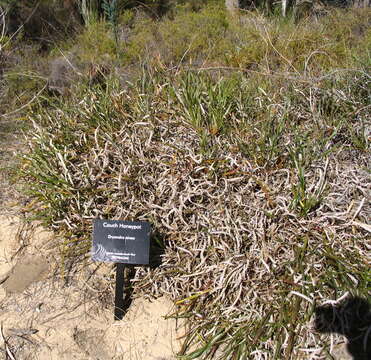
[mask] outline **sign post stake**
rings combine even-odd
[[[124,300],[125,273],[124,275],[125,265],[149,265],[150,235],[151,227],[150,223],[141,221],[140,222],[116,220],[95,219],[94,221],[92,251],[92,260],[97,261],[116,263],[116,277],[115,298],[114,319],[118,321],[122,319],[130,301],[130,292],[132,288],[129,283],[126,284],[128,289],[126,299]]]
[[[114,320],[121,320],[123,316],[124,310],[124,268],[125,264],[121,263],[117,263],[116,266],[116,276],[115,297],[115,303],[114,316]]]

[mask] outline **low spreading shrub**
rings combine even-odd
[[[98,87],[84,89],[72,99],[46,107],[35,107],[31,117],[34,127],[29,154],[25,156],[22,172],[34,201],[27,209],[64,237],[61,249],[65,261],[87,258],[90,247],[91,225],[94,218],[104,218],[150,221],[158,238],[157,245],[163,248],[162,264],[156,268],[137,268],[134,284],[137,295],[170,296],[178,307],[174,316],[188,318],[188,331],[181,354],[189,353],[187,358],[211,358],[215,353],[226,359],[235,358],[300,357],[302,348],[314,348],[320,337],[307,326],[316,303],[345,292],[363,296],[367,294],[366,235],[367,213],[371,210],[364,197],[370,184],[366,169],[368,142],[363,125],[368,121],[367,98],[354,97],[352,91],[362,88],[368,77],[357,72],[310,82],[293,74],[291,80],[265,79],[265,87],[256,87],[251,78],[240,75],[215,79],[202,72],[187,72],[169,76],[146,69],[138,82],[123,90],[111,82],[106,90]],[[357,131],[367,144],[365,150],[353,145],[349,131]],[[350,203],[357,204],[353,210],[349,210]]]

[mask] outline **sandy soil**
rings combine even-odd
[[[175,359],[174,353],[179,350],[180,342],[176,338],[182,335],[182,330],[174,319],[164,319],[172,311],[173,303],[164,297],[151,301],[140,298],[133,301],[123,320],[113,322],[113,301],[114,267],[109,265],[88,263],[84,265],[68,281],[61,279],[56,270],[56,255],[51,245],[54,236],[40,227],[35,223],[25,227],[16,216],[0,216],[0,322],[1,326],[0,347],[0,358],[6,358],[6,352],[16,359],[127,359],[156,360]]]

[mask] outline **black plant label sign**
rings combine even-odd
[[[96,261],[140,265],[145,265],[149,263],[150,232],[151,228],[149,222],[136,222],[113,220],[108,220],[94,219],[93,238],[92,259]]]

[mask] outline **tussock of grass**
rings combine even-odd
[[[183,49],[166,64],[158,61],[145,67],[139,80],[122,88],[113,80],[104,87],[81,87],[71,98],[47,100],[34,106],[30,115],[35,130],[29,136],[30,153],[25,156],[22,173],[34,202],[27,208],[63,236],[62,253],[65,258],[85,258],[90,247],[91,221],[96,217],[150,221],[161,240],[157,239],[164,250],[161,266],[154,269],[137,268],[134,283],[137,295],[169,295],[178,307],[175,316],[188,318],[188,330],[181,354],[186,358],[257,359],[302,358],[306,356],[325,358],[329,350],[324,336],[317,333],[310,325],[315,306],[347,294],[369,297],[369,271],[366,257],[370,247],[368,217],[371,209],[367,199],[369,195],[370,77],[363,67],[366,57],[357,52],[357,44],[348,43],[346,52],[333,50],[338,46],[344,49],[344,42],[324,33],[310,41],[308,25],[283,24],[283,32],[274,20],[258,25],[254,16],[251,21],[264,51],[253,59],[255,70],[239,59],[235,65],[243,70],[229,73],[225,69],[182,68],[179,57],[191,59],[201,48],[191,48],[184,56]],[[323,61],[313,62],[315,50],[331,45],[332,53]],[[314,25],[313,34],[326,28],[329,17]],[[240,27],[234,38],[246,43],[242,34],[253,30]],[[191,22],[197,25],[203,12],[191,16]],[[287,33],[285,29],[297,26],[296,33]],[[338,55],[341,61],[336,68],[333,61]],[[355,66],[346,70],[341,67],[351,64]],[[295,41],[307,36],[308,42]],[[236,52],[238,46],[229,44]],[[301,49],[284,48],[289,45]]]

